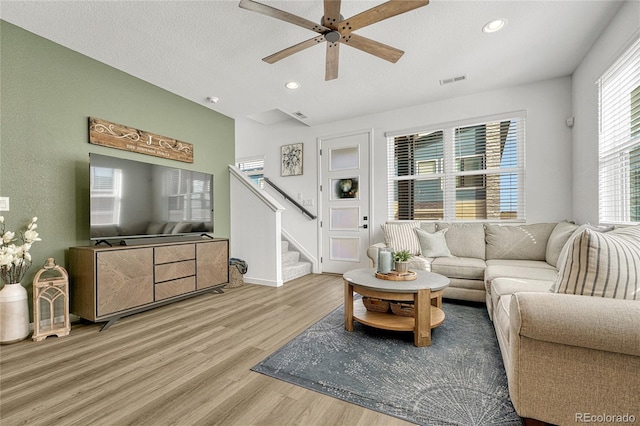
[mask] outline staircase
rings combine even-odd
[[[311,273],[312,264],[300,258],[300,253],[294,249],[290,249],[290,245],[288,241],[282,239],[281,243],[282,257],[282,278],[284,283]]]

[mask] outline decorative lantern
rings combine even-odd
[[[68,275],[67,271],[63,268],[55,264],[55,260],[49,257],[42,269],[38,271],[34,278],[33,285],[33,295],[34,331],[32,337],[33,341],[41,341],[52,335],[60,337],[68,335],[71,329],[69,316]]]

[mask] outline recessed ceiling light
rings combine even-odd
[[[285,87],[288,89],[294,90],[299,88],[300,86],[301,85],[297,82],[293,81],[290,81],[285,84]]]
[[[490,21],[490,22],[483,26],[482,31],[486,33],[493,33],[503,29],[507,22],[505,19],[498,19],[496,20]]]

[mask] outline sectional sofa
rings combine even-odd
[[[408,250],[414,254],[410,267],[432,271],[449,277],[450,285],[444,292],[444,298],[484,302],[495,329],[507,375],[511,399],[519,416],[559,425],[579,423],[598,415],[612,424],[624,416],[640,421],[640,225],[612,230],[567,222],[507,225],[483,223],[454,223],[415,221],[398,221],[382,224],[385,242],[369,246],[368,253],[375,267],[378,247],[390,247],[395,250]]]

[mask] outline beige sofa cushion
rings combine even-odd
[[[426,257],[451,257],[452,255],[448,248],[445,236],[447,229],[431,233],[419,228],[414,228],[420,244],[422,255]]]
[[[511,226],[509,225],[485,225],[486,250],[486,259],[513,259],[536,260],[546,260],[546,253],[548,240],[557,223],[538,223],[540,224],[522,225]]]
[[[420,226],[420,221],[408,221],[403,223],[386,223],[381,225],[384,235],[386,245],[396,251],[406,250],[413,255],[420,255],[421,251],[419,241],[414,229]]]
[[[496,308],[499,300],[505,296],[506,299],[510,299],[511,294],[518,292],[549,292],[550,282],[548,281],[531,279],[511,278],[495,278],[491,284],[491,298],[494,309]]]
[[[535,267],[528,267],[501,265],[492,265],[487,267],[484,278],[486,291],[491,294],[492,290],[492,282],[497,279],[502,278],[513,278],[531,280],[544,281],[548,283],[548,289],[550,289],[557,275],[557,271],[554,269],[541,268]]]
[[[472,258],[485,259],[485,231],[482,223],[453,223],[439,222],[435,225],[438,231],[447,229],[446,235],[447,245],[453,256]]]
[[[450,278],[459,278],[483,280],[486,266],[484,260],[475,258],[457,257],[442,257],[433,259],[431,266],[431,271],[437,273],[444,275]]]
[[[640,225],[617,229],[606,233],[585,229],[570,240],[566,256],[559,260],[560,264],[558,276],[554,284],[555,292],[561,293],[635,300],[640,300]]]
[[[504,295],[507,300],[512,293],[521,292],[550,292],[551,281],[541,280],[529,278],[497,278],[485,282],[485,287],[486,295],[485,300],[490,318],[495,319],[495,315],[494,311],[497,307],[500,300]]]
[[[548,269],[556,271],[556,268],[545,261],[531,260],[525,260],[503,259],[492,259],[486,261],[487,266],[503,266],[516,267],[537,268]]]
[[[497,278],[492,281],[492,297],[495,296],[500,297],[506,295],[510,295],[517,292],[549,292],[550,281],[534,279],[514,278]]]
[[[558,259],[563,248],[573,233],[578,227],[578,225],[564,221],[557,224],[549,237],[546,250],[546,262],[553,266],[557,266]]]
[[[431,263],[433,260],[433,258],[426,258],[423,256],[413,256],[409,261],[409,269],[412,270],[417,270],[415,269],[422,270],[431,271]]]

